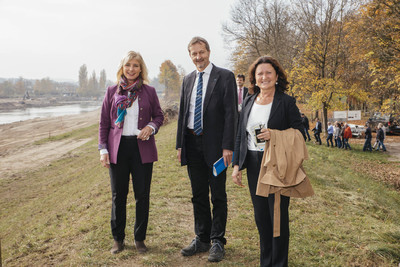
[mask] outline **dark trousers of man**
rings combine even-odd
[[[333,143],[332,138],[333,140],[333,134],[328,134],[326,141],[327,141],[327,145],[329,148],[329,141],[331,143],[331,147],[333,147]]]
[[[369,150],[370,152],[372,151],[371,138],[366,138],[365,141],[363,148],[363,151]]]
[[[307,137],[306,139],[305,137],[306,141],[308,137],[308,141],[310,141],[311,140],[309,132],[307,128],[304,128],[304,131]]]
[[[320,146],[321,144],[320,132],[316,131],[315,130],[314,136],[316,140],[317,144],[318,142]]]
[[[127,197],[129,190],[129,185],[130,175],[132,175],[132,179],[134,194],[136,202],[136,217],[134,229],[134,239],[137,241],[145,241],[148,222],[149,210],[150,187],[152,176],[153,163],[142,164],[137,141],[137,137],[126,137],[122,136],[120,144],[117,159],[117,164],[110,164],[110,170],[109,170],[111,181],[112,198],[111,229],[114,240],[119,241],[123,241],[125,237],[126,215],[126,209]]]
[[[195,234],[199,237],[200,241],[208,243],[212,240],[216,239],[221,241],[224,244],[226,244],[225,233],[227,217],[226,173],[226,170],[216,177],[213,176],[211,167],[206,164],[202,148],[202,136],[197,136],[190,134],[186,134],[186,144],[187,168],[191,183],[192,193],[192,200],[194,212]],[[211,201],[213,205],[211,217],[211,210],[209,196],[211,190]]]
[[[267,198],[256,195],[257,182],[263,154],[263,152],[248,151],[246,161],[248,182],[251,198],[253,203],[255,219],[260,237],[260,266],[263,267],[268,266],[273,267],[284,266],[288,266],[289,234],[289,215],[288,213],[290,198],[281,195],[281,201],[280,236],[274,238],[273,235],[274,207],[275,195],[271,193]]]

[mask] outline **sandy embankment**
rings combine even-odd
[[[23,170],[27,170],[39,167],[47,164],[59,157],[89,141],[88,139],[78,140],[69,140],[69,139],[51,142],[40,145],[32,145],[36,141],[50,136],[54,136],[80,128],[87,127],[96,123],[99,119],[100,109],[99,110],[77,115],[71,115],[59,117],[40,118],[8,124],[0,125],[0,178],[4,178]]]

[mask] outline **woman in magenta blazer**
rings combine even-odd
[[[99,140],[100,160],[103,166],[108,168],[111,180],[112,200],[111,227],[114,243],[110,253],[114,254],[123,250],[124,246],[126,219],[126,206],[130,177],[131,175],[136,203],[136,218],[134,230],[135,245],[139,253],[147,252],[147,248],[144,243],[148,223],[150,187],[152,175],[153,162],[157,160],[157,153],[154,136],[163,123],[164,118],[155,89],[148,85],[147,68],[140,54],[131,50],[121,61],[117,75],[117,84],[108,87],[102,105],[99,129]]]

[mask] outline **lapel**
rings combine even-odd
[[[256,98],[256,94],[255,94],[251,96],[247,102],[248,103],[244,103],[245,105],[244,109],[242,110],[243,116],[243,125],[246,126],[241,128],[244,129],[245,132],[247,130],[245,129],[247,126],[248,120],[250,113],[251,110]]]
[[[216,67],[213,63],[213,67],[209,78],[204,101],[203,108],[203,115],[204,113],[204,112],[207,108],[208,104],[210,101],[211,96],[217,82],[219,78],[219,72],[218,67]]]
[[[193,90],[194,82],[195,84],[196,75],[196,71],[193,71],[188,77],[188,81],[187,85],[184,89],[184,92],[187,114],[189,113],[189,108],[191,95]]]
[[[276,90],[275,93],[273,101],[269,118],[269,120],[273,117],[275,112],[277,111],[281,103],[282,97],[282,93],[280,91]]]

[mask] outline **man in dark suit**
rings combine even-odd
[[[219,261],[223,259],[225,253],[224,246],[226,244],[225,233],[227,214],[226,179],[226,171],[224,171],[215,178],[212,173],[212,164],[222,157],[226,166],[231,164],[237,123],[237,106],[238,104],[235,77],[233,73],[225,69],[220,68],[209,62],[210,51],[209,44],[204,38],[194,37],[188,45],[189,54],[197,69],[183,78],[178,123],[176,147],[178,159],[182,166],[186,165],[191,183],[196,237],[189,246],[181,250],[182,256],[190,256],[200,252],[209,251],[208,261]],[[212,213],[209,198],[209,191],[211,191]]]
[[[309,121],[307,117],[304,113],[301,113],[302,123],[304,127],[304,131],[307,137],[308,137],[308,141],[312,141],[311,140],[308,130],[309,132]],[[307,140],[307,138],[304,139]]]
[[[236,80],[237,85],[238,103],[238,111],[241,113],[243,100],[244,100],[248,93],[248,88],[246,87],[244,87],[245,77],[243,74],[238,74]]]
[[[319,118],[316,118],[315,121],[316,121],[316,125],[313,129],[312,131],[314,132],[314,136],[316,140],[316,144],[317,142],[320,146],[321,145],[321,141],[320,134],[322,131],[322,125],[320,121],[319,122]]]

